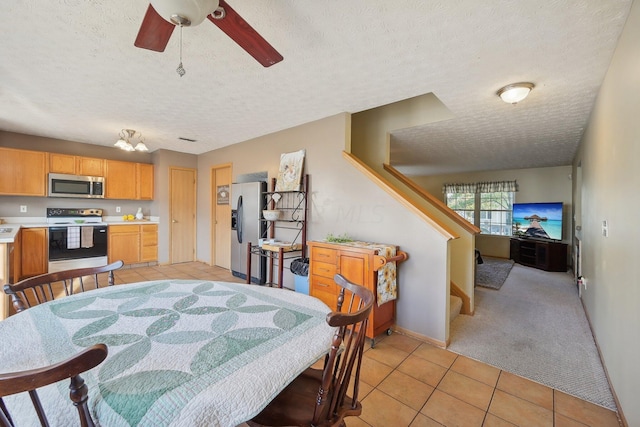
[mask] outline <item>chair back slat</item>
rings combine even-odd
[[[329,353],[325,359],[325,363],[313,417],[313,425],[330,425],[336,420],[341,420],[346,410],[354,410],[360,405],[358,398],[360,370],[365,341],[365,334],[369,316],[373,307],[374,297],[372,292],[365,287],[352,283],[338,273],[334,279],[341,289],[338,298],[337,311],[327,314],[327,323],[331,326],[337,327]],[[353,392],[351,398],[347,394],[353,383]]]
[[[4,402],[0,396],[0,426],[3,427],[11,427],[13,426],[13,422],[10,416],[7,408]]]
[[[30,397],[36,413],[40,422],[41,426],[46,427],[44,426],[49,426],[49,423],[42,405],[36,390],[29,390],[28,393]]]
[[[104,361],[108,354],[108,350],[105,344],[96,344],[67,359],[55,364],[40,368],[26,371],[0,374],[0,427],[12,427],[13,423],[8,409],[1,397],[21,393],[28,392],[36,414],[42,426],[49,426],[45,412],[37,393],[37,389],[66,379],[70,379],[69,394],[70,401],[77,409],[81,426],[93,427],[94,423],[92,419],[87,405],[88,389],[80,374],[85,372],[97,366]]]
[[[114,275],[114,271],[122,267],[123,261],[118,261],[104,266],[74,269],[45,274],[28,278],[14,284],[8,284],[4,285],[4,292],[11,297],[12,303],[15,310],[19,312],[38,304],[64,296],[69,296],[74,294],[74,279],[78,281],[78,292],[85,292],[84,278],[92,276],[95,284],[95,289],[100,288],[98,274],[103,273],[107,273],[107,286],[112,286],[115,284]],[[59,282],[62,289],[58,295],[54,288]]]

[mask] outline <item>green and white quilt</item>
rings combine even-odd
[[[8,372],[33,368],[56,362],[96,343],[106,343],[110,353],[103,363],[83,376],[90,389],[89,405],[96,424],[106,427],[133,426],[235,426],[254,416],[294,378],[327,351],[334,331],[324,321],[330,309],[316,298],[282,289],[222,282],[175,280],[165,280],[119,286],[87,292],[36,306],[0,322],[1,358],[0,371]],[[51,425],[77,425],[75,410],[68,398],[68,382],[64,381],[39,393],[48,412],[53,414]],[[25,414],[33,412],[27,395],[5,399],[10,411],[18,421],[17,425],[34,426]]]

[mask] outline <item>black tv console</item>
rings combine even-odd
[[[567,271],[567,253],[568,245],[561,242],[521,238],[510,238],[510,258],[520,264],[548,271]]]

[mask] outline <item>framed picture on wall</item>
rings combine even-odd
[[[229,186],[227,185],[217,186],[217,205],[228,205],[229,203]]]
[[[298,191],[300,187],[302,172],[304,164],[305,149],[294,152],[281,154],[279,170],[276,182],[275,191]]]

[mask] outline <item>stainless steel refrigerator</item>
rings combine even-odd
[[[261,220],[261,214],[266,205],[266,182],[248,182],[246,183],[233,183],[231,188],[232,210],[231,227],[232,231],[231,242],[231,269],[234,276],[246,279],[248,241],[257,246],[259,239],[265,237],[266,231],[266,222]],[[252,256],[251,265],[251,279],[252,283],[264,284],[266,280],[266,258],[261,256]]]

